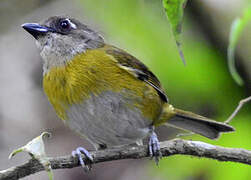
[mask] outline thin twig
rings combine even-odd
[[[241,100],[239,103],[239,104],[235,110],[231,115],[225,122],[227,124],[231,122],[232,120],[237,114],[244,104],[250,101],[251,101],[251,96],[250,96],[246,98]]]
[[[245,164],[251,165],[251,151],[243,149],[235,148],[227,148],[221,147],[198,141],[192,141],[186,140],[176,139],[169,141],[161,142],[160,144],[162,155],[167,157],[168,156],[180,154],[185,155],[189,155],[214,159],[220,161],[228,161],[237,162]],[[110,149],[99,151],[91,152],[94,158],[94,164],[108,161],[126,159],[139,159],[143,158],[148,157],[148,150],[147,146],[138,146],[136,147],[132,147],[116,149]],[[44,170],[43,166],[35,159],[32,159],[24,164],[1,171],[0,172],[0,180],[15,180]],[[50,158],[50,162],[53,169],[57,169],[72,168],[79,166],[78,159],[71,156],[63,156],[65,157]]]

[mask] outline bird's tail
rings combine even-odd
[[[178,109],[172,107],[172,114],[171,118],[169,114],[169,120],[165,121],[168,125],[173,126],[177,128],[187,130],[206,137],[211,139],[215,139],[218,138],[221,132],[230,132],[235,130],[233,127],[227,124],[215,121],[191,112],[185,111]],[[170,112],[170,105],[168,105],[169,107],[167,107],[170,114]]]

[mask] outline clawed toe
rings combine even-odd
[[[72,151],[72,156],[75,157],[77,156],[80,164],[84,169],[86,171],[90,171],[91,169],[91,165],[93,161],[93,157],[92,156],[86,149],[82,147],[78,147],[76,150]],[[85,163],[82,157],[82,154],[85,155],[87,161]]]
[[[162,156],[160,149],[160,145],[159,141],[155,132],[152,132],[152,133],[149,140],[149,154],[151,158],[154,158],[156,164],[158,165],[158,163]]]

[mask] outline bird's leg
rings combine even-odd
[[[154,131],[154,126],[151,126],[150,129],[150,134],[148,146],[149,146],[149,154],[152,160],[153,157],[154,159],[156,164],[158,165],[159,160],[162,156],[160,149],[160,144],[156,134]]]
[[[72,156],[75,157],[77,156],[80,164],[84,169],[86,171],[92,170],[91,169],[91,165],[93,161],[93,157],[92,156],[86,149],[82,147],[78,147],[76,150],[72,151]],[[83,159],[82,159],[82,155],[83,153],[88,161],[86,162],[85,163]]]

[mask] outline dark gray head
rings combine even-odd
[[[77,20],[66,16],[54,16],[49,18],[43,22],[39,24],[35,23],[26,23],[21,26],[32,35],[36,39],[36,43],[41,52],[41,55],[44,61],[44,69],[45,73],[50,67],[64,65],[67,61],[71,60],[74,55],[81,53],[89,49],[95,49],[104,46],[104,41],[101,35],[96,32],[88,27]]]

